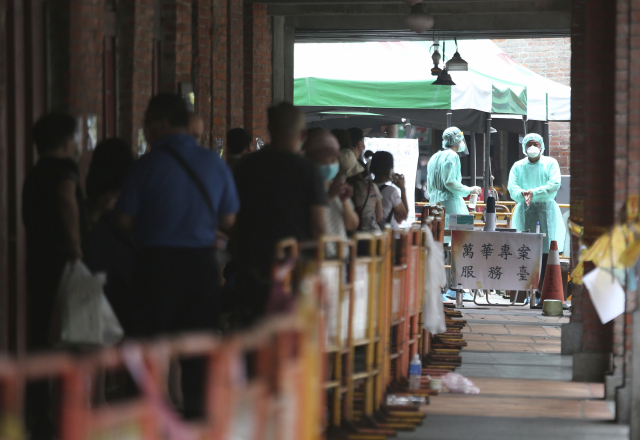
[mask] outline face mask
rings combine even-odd
[[[328,182],[333,180],[337,174],[339,170],[339,163],[337,162],[332,164],[326,165],[322,165],[319,167],[325,182]]]
[[[535,158],[539,156],[541,151],[540,148],[533,146],[531,146],[527,148],[527,155],[531,158]]]

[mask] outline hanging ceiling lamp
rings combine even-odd
[[[431,70],[432,77],[433,76],[438,76],[442,71],[443,70],[439,68],[440,59],[441,61],[441,56],[439,52],[439,47],[440,47],[438,42],[436,42],[430,47],[434,49],[434,50],[431,57],[433,62],[434,67]]]
[[[454,39],[456,46],[456,51],[451,59],[446,63],[446,67],[448,71],[468,71],[468,63],[463,59],[461,57],[458,51],[458,46],[456,37]]]
[[[432,83],[432,85],[456,85],[448,72],[447,68],[443,69],[439,69],[439,64],[441,57],[437,49],[439,48],[439,44],[437,42],[431,47],[436,47],[432,55],[432,59],[434,63],[434,68],[431,69],[432,75],[437,76],[437,80]],[[443,44],[443,53],[445,52],[444,43]]]
[[[432,85],[456,85],[453,81],[450,75],[447,70],[448,69],[443,69],[439,75],[438,76],[437,80],[432,83]]]
[[[416,5],[416,4],[421,2],[424,0],[403,0],[404,2],[410,6]]]
[[[424,32],[433,28],[435,21],[433,16],[426,13],[423,4],[413,4],[411,7],[411,13],[405,17],[404,21],[406,26],[413,31],[419,34]]]

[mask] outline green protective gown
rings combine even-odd
[[[539,161],[535,163],[531,163],[528,157],[517,161],[510,170],[508,189],[512,199],[517,203],[512,220],[512,225],[518,232],[528,230],[532,232],[536,232],[536,224],[540,221],[540,231],[546,234],[543,241],[543,252],[548,254],[551,240],[557,241],[559,253],[563,252],[566,231],[559,205],[554,201],[561,184],[561,172],[557,161],[553,158],[542,155]],[[530,189],[533,193],[530,207],[526,206],[522,192]]]
[[[461,168],[460,159],[457,153],[447,148],[445,148],[434,155],[429,161],[427,169],[427,189],[431,204],[440,203],[446,208],[445,229],[449,229],[449,214],[470,214],[463,198],[469,195],[471,188],[461,183]]]

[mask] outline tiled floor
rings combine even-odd
[[[463,315],[468,324],[462,331],[468,344],[462,351],[462,366],[455,371],[472,380],[481,392],[477,395],[443,393],[438,396],[432,396],[430,404],[422,408],[428,415],[425,424],[413,433],[401,433],[398,438],[409,440],[433,440],[456,439],[460,440],[531,439],[628,439],[628,427],[614,424],[615,407],[612,402],[604,401],[604,384],[572,382],[572,357],[560,355],[561,341],[561,325],[570,321],[568,317],[543,317],[540,310],[516,307],[508,308],[480,308],[472,306],[463,308]]]

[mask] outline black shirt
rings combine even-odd
[[[79,171],[76,163],[70,159],[62,159],[44,156],[28,173],[23,187],[22,206],[22,214],[26,232],[27,254],[27,280],[28,294],[27,299],[28,349],[40,349],[48,347],[48,333],[51,323],[53,308],[63,270],[68,259],[66,245],[69,239],[61,217],[58,192],[58,186],[64,179],[72,179],[77,183],[79,179]],[[82,192],[78,184],[76,194],[80,215],[81,235],[87,220],[84,214]]]
[[[34,262],[44,258],[48,258],[56,254],[64,254],[63,250],[69,238],[61,218],[58,194],[58,186],[64,179],[71,179],[79,183],[79,172],[77,164],[72,159],[62,159],[50,157],[44,157],[39,160],[34,168],[29,171],[23,187],[23,210],[22,214],[26,231],[27,251],[27,262]],[[86,217],[83,213],[83,196],[79,185],[77,183],[76,196],[81,217],[80,221],[81,227],[86,223]]]
[[[237,216],[235,237],[236,243],[236,256],[241,266],[259,268],[264,274],[271,267],[277,242],[288,237],[293,237],[300,241],[312,239],[310,210],[312,206],[323,206],[327,204],[327,199],[324,180],[317,166],[306,158],[294,153],[274,151],[266,147],[259,151],[245,156],[236,165],[234,175],[240,201],[240,210]]]

